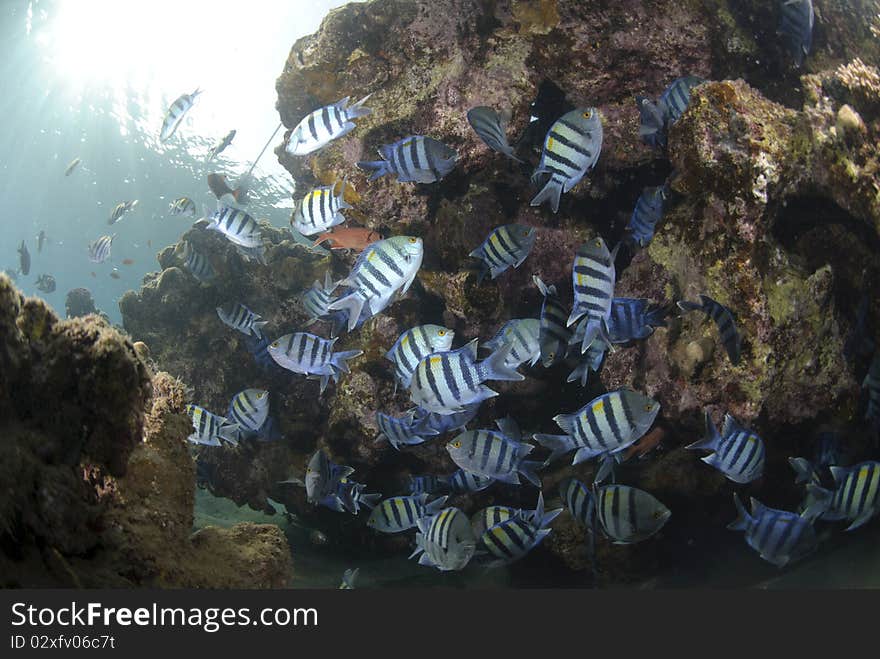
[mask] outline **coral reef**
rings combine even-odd
[[[616,294],[663,303],[707,294],[733,310],[744,339],[742,361],[734,367],[719,344],[716,326],[698,314],[676,317],[647,340],[612,353],[586,389],[564,382],[569,368],[528,368],[525,382],[492,384],[502,395],[482,406],[477,423],[485,427],[510,412],[527,432],[554,430],[553,415],[575,410],[606,389],[631,386],[659,400],[664,438],[656,449],[617,468],[618,480],[650,491],[674,511],[670,523],[656,536],[634,548],[598,543],[595,565],[601,582],[635,580],[731,540],[722,529],[733,517],[730,482],[682,447],[701,436],[705,410],[717,421],[727,411],[757,431],[769,446],[766,474],[746,491],[778,506],[795,506],[798,498],[786,457],[812,453],[819,422],[845,433],[845,454],[852,460],[866,455],[869,439],[861,420],[859,386],[868,364],[844,348],[856,328],[859,299],[880,284],[880,191],[878,187],[878,103],[877,40],[869,29],[869,9],[845,0],[818,1],[813,53],[799,71],[775,37],[776,17],[768,3],[753,1],[584,3],[572,0],[444,1],[387,0],[350,5],[331,12],[317,33],[295,43],[277,84],[279,113],[288,131],[319,105],[369,94],[373,114],[358,120],[358,129],[309,157],[291,157],[281,144],[276,153],[297,184],[298,192],[346,175],[359,222],[389,234],[413,234],[425,239],[424,264],[408,296],[339,342],[340,349],[362,349],[351,374],[319,398],[317,384],[278,369],[261,370],[244,348],[241,335],[219,323],[213,308],[238,301],[264,316],[270,338],[301,329],[306,316],[293,299],[330,267],[335,280],[347,273],[353,256],[320,257],[296,246],[284,232],[264,224],[267,264],[247,262],[218,234],[191,229],[184,237],[211,255],[219,280],[205,287],[181,269],[176,246],[158,255],[162,270],[120,302],[126,330],[148,345],[157,364],[193,386],[192,401],[222,413],[234,393],[250,385],[268,388],[283,440],[199,450],[203,481],[216,493],[265,511],[269,495],[334,537],[358,538],[348,546],[401,551],[402,538],[374,538],[357,518],[307,506],[301,489],[276,483],[301,471],[316,446],[357,469],[354,478],[387,495],[400,493],[407,474],[453,472],[441,439],[400,452],[373,443],[375,409],[396,415],[408,407],[406,392],[396,392],[384,353],[399,333],[417,322],[442,323],[456,331],[456,347],[475,336],[487,340],[508,318],[536,316],[542,299],[530,279],[535,273],[571,300],[571,259],[579,243],[600,233],[610,245],[619,239],[642,188],[670,177],[674,196],[649,248],[620,254]],[[604,121],[604,147],[595,171],[563,198],[559,214],[528,206],[536,191],[528,181],[540,139],[528,118],[561,107],[560,93],[573,105],[598,107]],[[421,186],[384,179],[368,183],[354,163],[408,134],[427,134],[458,150],[457,168],[440,183]],[[690,107],[671,130],[665,155],[640,143],[635,94],[659,95],[670,81],[687,73],[710,80],[693,90]],[[539,228],[535,247],[522,267],[478,284],[469,254],[495,226],[516,222]],[[535,553],[567,575],[590,566],[582,531],[566,513],[553,522],[554,532]],[[508,134],[529,166],[520,166],[484,147],[464,118],[469,107],[486,104],[511,114]],[[484,492],[450,500],[468,513],[487,503],[534,506],[534,490],[495,484]],[[542,472],[544,490],[551,499],[561,479],[574,475],[589,483],[594,467],[561,462]],[[870,327],[880,327],[880,306],[873,295],[867,311]],[[528,560],[513,566],[514,576],[535,565]]]
[[[0,278],[0,459],[3,489],[0,493],[0,571],[4,587],[62,586],[69,587],[143,586],[176,587],[284,587],[291,575],[291,557],[283,534],[274,526],[240,525],[231,529],[205,529],[192,538],[195,467],[185,440],[192,427],[184,412],[183,386],[166,373],[152,373],[128,340],[95,314],[61,321],[40,299],[23,297],[4,274]]]

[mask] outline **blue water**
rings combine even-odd
[[[41,295],[63,316],[65,296],[71,288],[84,287],[92,292],[98,308],[119,324],[118,300],[126,290],[138,288],[144,275],[157,269],[156,252],[176,241],[195,219],[167,213],[171,200],[189,195],[203,211],[217,207],[204,179],[209,172],[223,172],[232,184],[245,173],[279,123],[274,85],[295,39],[315,31],[329,9],[345,3],[332,0],[314,0],[309,3],[263,0],[247,3],[197,1],[136,3],[111,0],[6,1],[0,4],[0,31],[4,52],[0,67],[2,122],[0,131],[0,194],[3,200],[0,269],[18,269],[18,245],[24,239],[33,259],[29,276],[18,276],[17,284],[26,294]],[[255,169],[248,212],[281,227],[288,224],[293,183],[272,152],[283,136],[280,130]],[[204,90],[174,136],[163,145],[157,138],[166,108],[180,95],[198,87]],[[87,245],[102,235],[117,233],[110,260],[100,265],[89,261]],[[139,199],[138,207],[112,227],[106,223],[113,208],[121,201]],[[206,153],[231,129],[238,130],[233,143],[211,164],[205,162]],[[38,292],[34,282],[44,272],[57,279],[57,291],[47,295]],[[35,236],[44,229],[51,242],[38,254]],[[65,167],[78,156],[82,164],[67,178]],[[116,267],[119,279],[109,276]]]

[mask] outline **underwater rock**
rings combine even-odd
[[[185,440],[192,427],[184,412],[183,386],[164,372],[152,377],[130,341],[97,316],[59,320],[41,299],[23,297],[4,274],[0,278],[0,415],[4,440],[0,445],[0,478],[5,485],[0,496],[0,569],[4,587],[62,586],[67,587],[147,586],[158,587],[278,587],[286,585],[291,575],[290,554],[282,533],[275,527],[234,527],[228,530],[206,529],[210,544],[190,539],[193,521],[194,465]]]
[[[68,318],[85,316],[89,314],[98,313],[91,293],[88,289],[82,288],[76,288],[69,291],[66,297],[66,314]]]

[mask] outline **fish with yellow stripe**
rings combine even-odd
[[[421,360],[430,353],[448,351],[451,347],[454,337],[454,331],[446,327],[433,324],[424,324],[412,327],[401,334],[385,355],[395,366],[395,377],[398,384],[407,389],[410,385],[413,373]]]
[[[656,534],[668,521],[671,516],[671,511],[651,494],[642,490],[625,485],[613,484],[597,488],[595,492],[596,515],[602,529],[614,544],[629,544],[642,541]]]
[[[398,451],[404,446],[410,446],[422,444],[430,437],[439,434],[437,431],[423,426],[423,418],[416,418],[416,408],[397,418],[376,411],[376,423],[380,432],[376,440],[378,442],[386,440]]]
[[[658,402],[637,392],[623,388],[599,396],[574,413],[557,415],[553,419],[566,435],[534,434],[534,440],[551,451],[550,462],[576,449],[572,465],[597,457],[603,458],[601,467],[595,477],[595,482],[601,482],[610,472],[614,458],[618,459],[622,452],[641,438],[652,425],[660,409]]]
[[[503,225],[493,230],[485,240],[468,255],[482,261],[483,266],[478,277],[478,283],[484,278],[486,273],[490,273],[493,280],[510,267],[517,268],[527,258],[534,246],[537,236],[535,228],[516,223]]]
[[[495,559],[488,564],[489,567],[496,567],[511,563],[522,558],[540,544],[550,533],[549,524],[563,511],[562,507],[545,513],[543,495],[539,493],[538,503],[535,510],[531,513],[524,513],[520,511],[516,514],[487,529],[480,537],[480,542]]]
[[[383,533],[398,533],[417,527],[419,519],[432,515],[441,509],[447,498],[446,495],[428,503],[428,493],[408,496],[397,496],[385,499],[373,509],[367,522],[367,526]]]
[[[600,237],[582,244],[575,255],[572,271],[574,298],[573,308],[567,323],[569,327],[584,317],[575,334],[584,333],[581,342],[581,352],[585,353],[597,337],[610,346],[611,342],[608,331],[608,323],[610,318],[616,280],[615,260],[620,244],[615,246],[614,251],[609,251],[604,239]]]
[[[729,530],[744,531],[747,544],[759,554],[761,558],[777,566],[782,567],[807,555],[818,547],[818,538],[812,526],[812,521],[806,513],[798,514],[783,510],[769,508],[754,498],[751,499],[751,512],[746,510],[735,492],[733,496],[737,511],[737,518],[727,526]]]
[[[325,231],[346,221],[343,210],[353,208],[344,199],[346,183],[343,179],[338,195],[334,193],[335,185],[324,186],[313,189],[309,192],[298,202],[290,221],[292,227],[302,235],[311,236]]]
[[[225,418],[212,413],[202,407],[187,403],[186,411],[191,420],[194,431],[187,439],[192,443],[210,446],[221,446],[221,439],[229,440],[226,432],[234,427]]]
[[[827,521],[847,520],[851,522],[846,530],[851,531],[865,524],[880,511],[880,461],[867,461],[848,467],[831,466],[830,470],[834,479],[835,489],[829,490],[812,483],[807,486],[807,491],[813,502],[803,514],[810,519],[818,518]]]
[[[702,458],[703,461],[719,470],[731,481],[742,484],[752,482],[762,475],[765,462],[766,452],[763,440],[754,432],[745,428],[730,414],[725,415],[720,435],[707,411],[705,415],[705,437],[701,440],[685,447],[689,449],[714,451],[711,455]]]
[[[353,119],[369,115],[373,110],[362,105],[370,98],[369,94],[353,104],[349,105],[350,97],[346,97],[335,103],[315,110],[304,117],[292,131],[285,149],[288,154],[295,155],[306,155],[322,148],[334,140],[346,135],[356,127]]]
[[[446,415],[463,411],[467,405],[480,402],[499,394],[481,383],[490,380],[519,381],[525,377],[506,364],[513,346],[507,344],[482,361],[476,362],[478,339],[474,340],[458,350],[433,353],[420,361],[414,373],[410,387],[411,401],[426,411]]]
[[[347,361],[364,353],[360,350],[333,352],[333,347],[338,339],[338,337],[329,340],[309,333],[300,332],[285,335],[270,344],[267,350],[272,359],[282,367],[295,373],[307,375],[311,379],[319,379],[321,394],[325,389],[331,377],[337,383],[341,374],[350,372]]]
[[[421,265],[424,252],[422,239],[414,236],[397,236],[371,243],[359,256],[348,278],[339,283],[348,286],[348,292],[328,305],[328,311],[345,311],[348,315],[348,330],[351,331],[365,320],[379,313],[387,307],[396,296],[403,296],[412,284]]]
[[[442,571],[461,570],[466,566],[475,553],[477,543],[474,537],[470,522],[466,515],[457,508],[452,507],[444,509],[433,515],[421,518],[418,522],[419,531],[416,535],[416,548],[409,558],[419,556],[419,565],[435,567]]]
[[[461,468],[472,473],[504,482],[519,485],[521,475],[537,487],[541,488],[541,482],[535,471],[545,463],[525,459],[534,447],[522,441],[520,430],[517,424],[510,416],[496,421],[499,431],[481,429],[463,432],[447,443],[446,448],[452,460]]]
[[[602,148],[603,128],[597,108],[577,108],[561,116],[551,127],[546,136],[540,161],[532,177],[532,181],[536,182],[550,175],[543,188],[531,201],[530,206],[539,206],[548,200],[554,213],[558,211],[561,195],[571,190],[597,162]]]

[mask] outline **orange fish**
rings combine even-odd
[[[362,250],[372,243],[382,239],[380,234],[367,228],[359,227],[340,227],[330,232],[326,232],[319,235],[312,246],[316,246],[324,242],[328,242],[329,249],[352,249],[358,251]]]
[[[241,186],[234,190],[227,184],[225,175],[216,173],[207,174],[207,183],[212,193],[219,199],[228,194],[232,196],[235,201],[242,204],[246,203],[246,198],[247,190],[245,186]]]
[[[135,262],[132,259],[128,258],[124,259],[123,258],[122,263],[125,265],[131,265]]]
[[[665,436],[667,432],[662,428],[658,427],[653,429],[627,450],[624,456],[624,460],[627,460],[634,456],[642,457],[658,446]]]

